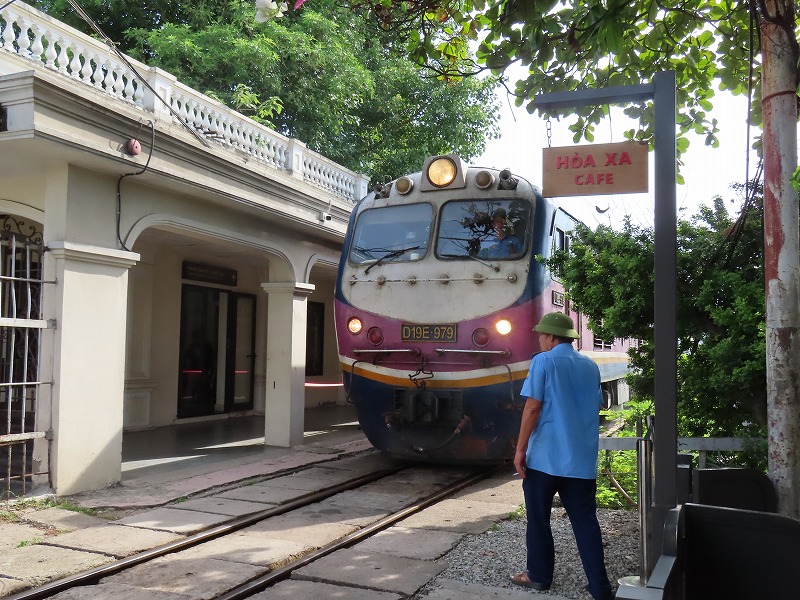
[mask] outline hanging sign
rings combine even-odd
[[[619,143],[587,145],[543,149],[543,192],[544,197],[602,195],[648,192],[648,147],[646,143],[632,141]]]
[[[184,261],[182,264],[182,279],[190,280],[235,287],[237,283],[238,274],[236,270],[229,269],[205,264]]]

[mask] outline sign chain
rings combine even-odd
[[[547,140],[548,148],[552,147],[552,125],[550,117],[548,117],[546,123],[546,128]]]

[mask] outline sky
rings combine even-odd
[[[747,101],[745,97],[735,97],[728,93],[718,92],[713,99],[714,109],[708,114],[719,121],[719,148],[706,147],[704,136],[689,133],[690,147],[682,158],[684,165],[680,168],[686,183],[677,186],[676,201],[679,218],[691,218],[702,204],[711,206],[716,195],[722,196],[731,215],[739,214],[740,202],[729,202],[738,195],[730,189],[730,184],[744,182],[746,178],[746,160],[748,149],[746,119]],[[545,119],[537,113],[529,114],[524,107],[515,107],[512,100],[507,100],[504,90],[498,93],[501,102],[500,139],[489,140],[485,153],[471,161],[475,166],[509,168],[540,187],[542,180],[542,149],[548,146]],[[654,217],[652,151],[650,155],[649,193],[606,196],[574,197],[556,199],[565,209],[592,228],[599,224],[618,226],[626,215],[630,216],[633,223],[640,226],[652,226]],[[594,143],[624,142],[623,132],[637,126],[623,114],[621,108],[612,108],[610,117],[596,128]],[[560,120],[551,119],[552,147],[573,146],[572,132],[567,128],[573,121],[567,117]],[[750,178],[755,174],[757,159],[753,151],[750,160]],[[759,134],[759,129],[751,128],[751,138]]]

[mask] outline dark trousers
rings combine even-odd
[[[596,480],[553,476],[527,468],[523,482],[523,489],[527,515],[526,543],[527,547],[527,569],[530,580],[547,585],[553,581],[555,553],[550,520],[554,494],[558,493],[571,523],[578,550],[588,581],[588,590],[594,599],[611,598],[611,587],[605,567],[601,533],[596,514]]]

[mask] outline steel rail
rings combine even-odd
[[[217,597],[213,600],[241,600],[249,597],[280,581],[288,578],[292,572],[310,564],[337,550],[350,546],[387,528],[395,523],[424,509],[450,496],[455,493],[488,477],[502,465],[496,465],[478,473],[467,477],[446,487],[438,492],[342,538],[334,541],[294,561],[252,580]]]
[[[228,534],[266,519],[310,505],[347,490],[351,490],[413,466],[413,462],[385,469],[357,477],[332,486],[323,490],[306,494],[281,505],[232,519],[226,523],[187,537],[87,571],[70,576],[9,596],[4,600],[36,600],[50,597],[62,591],[79,586],[94,584],[97,580],[171,553],[181,551]]]

